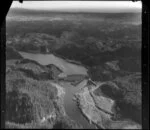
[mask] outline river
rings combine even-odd
[[[87,82],[87,80],[83,80],[83,81],[76,86],[77,87],[70,85],[70,83],[65,82],[61,82],[62,85],[65,89],[66,93],[64,99],[64,104],[65,110],[67,114],[70,118],[74,120],[78,123],[82,125],[85,129],[94,129],[95,127],[94,125],[89,123],[88,121],[83,115],[78,107],[76,103],[73,99],[75,93],[79,91]],[[43,65],[53,64],[62,69],[64,73],[68,75],[75,74],[80,74],[87,75],[87,69],[80,65],[78,65],[71,63],[68,62],[63,59],[56,56],[52,54],[36,54],[23,52],[19,52],[23,57],[29,59],[34,60]]]
[[[95,127],[94,125],[89,123],[88,121],[83,115],[77,105],[76,101],[74,100],[73,99],[75,93],[80,91],[80,88],[84,87],[85,83],[86,85],[87,80],[84,80],[80,83],[81,84],[76,87],[73,86],[68,83],[62,83],[66,91],[66,94],[64,98],[64,105],[67,115],[77,122],[78,123],[82,125],[84,129],[94,129]]]

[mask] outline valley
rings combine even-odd
[[[141,73],[141,32],[140,13],[75,13],[44,12],[42,13],[16,9],[14,9],[7,15],[6,42],[6,126],[8,128],[31,128],[54,129],[124,129],[142,129],[141,112],[142,96]]]

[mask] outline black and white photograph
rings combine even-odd
[[[142,29],[142,1],[135,2],[129,1],[24,1],[21,3],[18,1],[13,1],[6,17],[6,75],[5,79],[6,87],[6,100],[5,127],[12,129],[18,128],[23,129],[142,129],[142,88],[141,63]]]

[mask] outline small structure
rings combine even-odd
[[[97,86],[95,82],[94,84],[94,80],[93,82],[89,77],[87,84],[89,86],[93,85],[91,86]]]
[[[116,71],[120,70],[119,65],[118,66],[119,61],[110,61],[112,62],[107,62],[105,63],[107,67],[111,69]]]
[[[86,85],[82,88],[87,87],[89,91],[90,90],[93,88],[94,85],[96,87],[97,86],[96,83],[94,83],[90,78],[88,79]]]
[[[40,45],[40,49],[42,53],[49,53],[49,50],[47,46],[46,45],[42,45],[41,47]]]
[[[66,74],[62,72],[63,73],[61,73],[57,76],[60,78],[66,78],[67,76],[67,74]]]

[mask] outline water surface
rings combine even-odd
[[[63,59],[56,56],[52,54],[36,54],[23,52],[19,52],[23,57],[29,59],[34,60],[38,62],[43,65],[53,64],[60,68],[65,74],[69,75],[76,74],[80,74],[87,75],[87,69],[84,67],[80,65],[73,64],[68,62]]]
[[[75,93],[79,92],[81,88],[85,86],[87,82],[87,80],[83,80],[79,85],[75,87],[71,85],[68,83],[64,83],[63,86],[65,87],[66,93],[65,97],[64,98],[64,105],[67,115],[77,122],[78,123],[82,125],[84,129],[94,129],[95,127],[95,125],[89,123],[89,121],[85,118],[81,112],[81,111],[77,105],[76,101],[74,100],[73,99]]]

